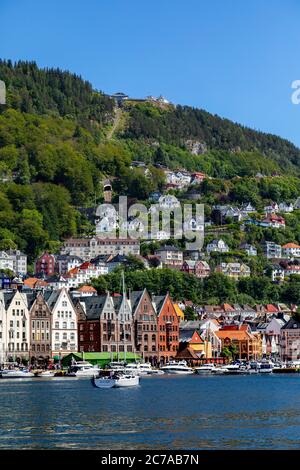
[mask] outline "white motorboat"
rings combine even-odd
[[[165,372],[165,373],[176,374],[192,374],[195,372],[194,371],[191,367],[187,366],[187,362],[183,360],[178,362],[176,361],[171,361],[165,365],[161,367],[161,370]]]
[[[79,361],[75,363],[71,366],[71,371],[75,373],[77,377],[93,377],[94,375],[98,375],[100,370],[98,366],[94,366],[90,363],[86,361]]]
[[[0,373],[0,377],[4,379],[10,379],[21,378],[19,379],[26,378],[30,378],[34,377],[34,373],[31,372],[26,369],[18,370],[13,370],[2,370]]]
[[[123,374],[115,374],[111,376],[106,376],[94,377],[92,380],[93,385],[98,388],[104,388],[102,389],[112,388],[116,388],[129,387],[138,386],[140,379],[138,375],[127,374]]]
[[[115,373],[125,373],[126,365],[124,362],[110,362],[108,366],[108,369]]]
[[[53,370],[38,370],[34,371],[34,377],[45,378],[53,378],[55,373],[55,371]]]
[[[139,385],[139,381],[140,379],[138,375],[126,374],[121,374],[116,377],[114,386],[117,388],[122,387],[128,387],[137,386]]]
[[[224,374],[231,375],[246,374],[247,372],[247,371],[246,367],[242,367],[241,364],[229,364],[223,367],[224,373]]]
[[[101,377],[93,377],[92,379],[92,383],[95,387],[100,388],[106,389],[111,388],[115,386],[115,378],[108,376],[103,376]]]
[[[215,368],[214,364],[201,364],[203,365],[194,368],[196,374],[203,375],[211,374],[214,368]]]
[[[125,366],[125,373],[141,376],[147,375],[151,375],[157,371],[154,371],[154,370],[149,362],[145,362],[147,363],[130,363]]]
[[[269,373],[269,374],[273,372],[273,370],[274,364],[272,362],[268,361],[262,361],[259,367],[258,372],[261,373],[265,373],[263,374]]]

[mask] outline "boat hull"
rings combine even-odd
[[[185,375],[190,375],[194,373],[194,371],[192,370],[182,370],[176,369],[178,370],[172,369],[166,369],[162,368],[163,372],[168,374]]]
[[[118,388],[127,387],[131,387],[138,386],[139,384],[139,376],[125,376],[123,377],[117,378],[115,381],[115,383],[114,387]]]
[[[107,389],[111,388],[115,386],[115,379],[107,378],[97,378],[93,377],[92,380],[92,384],[97,388]]]

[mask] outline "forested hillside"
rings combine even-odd
[[[44,248],[53,249],[65,237],[75,234],[88,234],[93,229],[78,209],[82,207],[91,207],[102,200],[101,182],[106,175],[113,178],[115,194],[122,193],[141,200],[147,199],[151,191],[163,188],[163,173],[152,165],[162,163],[172,168],[181,167],[191,170],[200,170],[217,179],[229,181],[236,176],[253,177],[258,172],[269,176],[273,173],[298,176],[300,169],[300,151],[292,144],[278,137],[257,132],[212,115],[204,111],[184,106],[172,106],[162,107],[149,103],[128,102],[117,115],[121,126],[114,126],[115,102],[102,93],[94,90],[90,84],[73,74],[55,69],[39,69],[34,62],[22,62],[0,61],[0,79],[5,81],[7,92],[7,104],[0,107],[0,249],[17,246],[28,253],[31,260]],[[131,160],[142,160],[149,163],[152,177],[147,179],[140,169],[129,169]],[[201,150],[195,153],[191,147],[196,142]],[[204,195],[209,203],[209,197],[203,188]],[[245,192],[244,185],[239,194]]]

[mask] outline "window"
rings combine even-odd
[[[59,323],[57,320],[55,323],[55,328],[59,328]]]

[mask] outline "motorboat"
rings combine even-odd
[[[77,378],[77,376],[75,372],[69,372],[66,370],[59,370],[55,372],[54,375],[55,379],[57,377],[76,378]]]
[[[101,388],[106,389],[111,388],[115,386],[115,379],[112,375],[112,377],[108,376],[103,376],[101,377],[93,377],[92,380],[92,384],[97,388]]]
[[[259,370],[258,368],[259,373],[264,374],[268,374],[273,372],[273,370],[274,364],[270,361],[263,361],[260,363]]]
[[[165,365],[160,368],[163,372],[173,374],[192,374],[195,372],[194,371],[191,367],[187,366],[187,365],[186,361],[182,360],[183,361],[171,361]]]
[[[130,363],[125,366],[125,373],[129,373],[129,374],[141,376],[150,375],[157,373],[162,373],[162,371],[154,370],[149,362],[144,362],[146,363]]]
[[[259,372],[259,368],[260,364],[258,362],[254,361],[253,361],[248,365],[247,372],[248,370],[248,374],[257,374]]]
[[[100,370],[98,366],[94,366],[90,363],[86,361],[78,361],[71,366],[71,372],[75,373],[77,377],[92,377],[95,375],[99,374],[99,370]]]
[[[138,386],[140,379],[138,375],[118,373],[110,375],[102,375],[98,377],[93,377],[92,381],[93,385],[97,388],[101,388],[105,389],[110,388],[116,388],[129,387]]]
[[[299,371],[299,366],[296,364],[292,362],[285,364],[284,363],[278,364],[274,364],[273,371],[273,373],[294,373],[298,373]]]
[[[117,376],[115,380],[115,386],[116,388],[125,387],[139,386],[139,381],[140,379],[138,375],[126,374],[121,374]]]
[[[231,375],[247,374],[247,370],[246,367],[241,365],[242,364],[229,364],[223,367],[224,371],[224,374]]]
[[[13,369],[11,370],[1,370],[0,373],[0,377],[4,379],[10,379],[21,378],[19,379],[26,378],[30,378],[34,377],[34,373],[33,373],[26,369],[22,369],[18,370],[17,369]]]
[[[55,371],[53,370],[37,370],[33,372],[35,377],[44,378],[50,378],[54,377],[55,373]]]
[[[207,375],[212,373],[215,368],[214,364],[201,364],[203,365],[194,368],[196,374],[203,375]]]
[[[126,368],[126,363],[124,362],[110,362],[108,365],[108,369],[116,373],[119,372],[120,372],[124,373]]]

